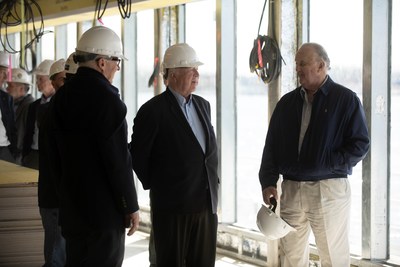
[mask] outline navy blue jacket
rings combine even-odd
[[[278,103],[272,115],[264,148],[259,176],[260,182],[263,189],[269,186],[275,186],[280,174],[286,179],[297,181],[312,181],[324,179],[345,177],[352,173],[352,169],[358,162],[364,158],[369,149],[369,137],[365,114],[359,99],[353,91],[338,84],[329,77],[325,83],[314,96],[310,123],[304,137],[300,153],[298,153],[299,138],[302,116],[303,99],[300,92],[301,87],[284,95]]]
[[[172,92],[168,89],[144,104],[139,110],[134,120],[131,148],[133,167],[144,188],[150,190],[151,204],[153,212],[192,213],[200,212],[211,205],[213,213],[217,212],[219,180],[217,172],[218,162],[216,139],[210,116],[210,103],[198,95],[192,95],[193,102],[205,132],[206,140],[206,152],[204,153],[198,141]]]

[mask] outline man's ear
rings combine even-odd
[[[98,59],[100,60],[97,60],[98,68],[99,66],[102,70],[105,66],[105,62],[103,61],[106,61],[102,58]]]
[[[325,62],[323,61],[321,61],[319,65],[320,69],[323,69],[325,65]]]

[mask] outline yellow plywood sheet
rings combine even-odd
[[[88,20],[95,20],[96,0],[36,0],[37,4],[39,5],[44,22],[44,27],[55,26],[75,22],[87,21]],[[131,5],[131,12],[134,13],[142,10],[155,9],[184,4],[201,0],[132,0]],[[103,16],[119,15],[118,0],[109,0]],[[9,34],[22,31],[27,29],[32,30],[33,26],[31,22],[23,28],[21,25],[7,27],[7,33]],[[36,28],[40,27],[40,16],[37,7],[31,6],[34,14]],[[101,10],[103,10],[105,1],[101,1],[102,3]],[[3,26],[1,34],[6,34]],[[20,13],[19,7],[15,9],[16,12]]]
[[[97,0],[36,0],[42,10],[43,17],[51,17],[69,14],[73,13],[78,14],[90,11],[94,12],[96,6]],[[131,0],[131,11],[134,12],[147,9],[155,9],[170,6],[178,5],[196,1],[200,0]],[[109,0],[106,8],[107,10],[113,7],[117,7],[119,1],[115,0]],[[107,1],[101,1],[101,10],[103,10]],[[128,5],[129,1],[125,1],[126,5]]]
[[[4,161],[0,160],[0,186],[8,185],[13,184],[22,184],[37,183],[38,181],[38,171],[33,169],[27,168],[14,164]]]
[[[48,18],[54,18],[72,14],[78,14],[91,11],[94,13],[96,5],[97,0],[37,0],[38,5],[40,6],[43,17]],[[118,4],[116,0],[109,0],[106,9],[114,7]],[[101,9],[105,8],[105,1],[101,1],[102,4]],[[38,16],[37,12],[35,15]]]

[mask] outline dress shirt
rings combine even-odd
[[[200,145],[201,145],[203,151],[205,154],[206,144],[206,139],[203,127],[195,107],[193,103],[192,96],[193,95],[190,95],[188,100],[184,97],[178,93],[172,88],[171,93],[172,92],[177,100],[179,105],[187,120]]]

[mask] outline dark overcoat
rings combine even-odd
[[[124,216],[139,210],[134,182],[132,166],[127,140],[127,126],[125,118],[127,111],[125,104],[121,101],[118,91],[100,72],[86,67],[80,67],[74,77],[58,90],[54,97],[53,106],[51,112],[51,127],[54,134],[54,148],[50,157],[57,181],[60,201],[60,221],[64,235],[76,234],[80,231],[110,229],[117,229],[124,226]]]

